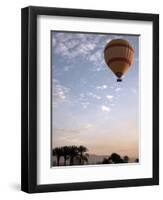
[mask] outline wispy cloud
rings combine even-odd
[[[117,92],[121,91],[122,89],[119,87],[118,87],[114,90]]]
[[[75,144],[81,143],[83,139],[83,137],[82,136],[89,133],[89,134],[93,133],[96,128],[94,124],[88,123],[83,123],[85,124],[81,124],[79,127],[73,128],[54,128],[53,133],[58,136],[54,138],[53,139],[53,143],[54,143],[53,145],[55,146],[55,142],[60,143],[58,142],[63,142],[67,144],[71,144],[72,143],[73,145],[75,141]]]
[[[110,101],[114,100],[113,99],[113,96],[111,95],[107,95],[106,98]]]
[[[63,69],[65,72],[69,71],[71,68],[71,66],[64,66]]]
[[[102,99],[100,98],[102,97],[98,95],[91,92],[88,92],[87,95],[98,100]]]
[[[70,88],[68,88],[59,83],[59,80],[58,82],[55,78],[53,81],[53,89],[52,93],[53,97],[53,104],[54,106],[61,102],[65,102],[67,98],[68,94],[70,90]]]
[[[97,65],[100,64],[98,63],[102,61],[102,59],[103,53],[102,55],[103,51],[99,50],[97,51],[88,57],[88,60],[92,62]]]
[[[80,130],[84,131],[82,130],[87,131],[89,130],[89,131],[95,128],[95,125],[90,123],[85,123],[80,126]]]
[[[110,108],[108,106],[102,105],[101,108],[102,111],[106,112],[110,112]]]
[[[108,87],[108,86],[104,84],[105,85],[99,86],[97,86],[96,89],[100,89],[101,90],[109,88]]]
[[[85,109],[87,108],[90,103],[88,102],[81,102],[82,107]]]
[[[90,39],[90,35],[86,34],[82,34],[64,33],[54,33],[55,35],[55,37],[53,37],[53,43],[54,49],[56,54],[60,54],[62,56],[66,57],[67,59],[71,59],[80,56],[84,56],[88,55],[94,50],[96,46],[95,41],[91,41]]]
[[[105,70],[105,68],[100,66],[105,63],[104,62],[103,55],[103,50],[105,46],[108,39],[108,36],[104,35],[98,35],[98,37],[94,34],[88,34],[72,33],[68,33],[54,32],[52,43],[55,55],[59,55],[62,56],[67,59],[72,61],[72,59],[77,58],[77,57],[81,59],[86,60],[94,65],[91,69],[93,71],[98,71]]]
[[[85,98],[86,95],[84,93],[80,93],[80,95],[78,95],[82,98]]]

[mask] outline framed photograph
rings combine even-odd
[[[22,118],[22,161],[21,174],[22,180],[21,187],[23,191],[30,193],[75,190],[121,187],[159,185],[159,16],[155,14],[133,13],[91,10],[39,7],[30,7],[22,8]]]

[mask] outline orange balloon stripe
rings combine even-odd
[[[108,48],[113,47],[124,47],[129,48],[134,54],[134,49],[130,46],[126,44],[116,43],[115,44],[111,44],[107,46],[106,45],[105,52]]]
[[[114,74],[118,72],[120,72],[124,74],[129,70],[129,66],[126,62],[125,65],[123,61],[123,66],[121,61],[117,61],[117,62],[112,63],[111,67],[110,65],[109,67],[112,71]]]
[[[131,65],[131,61],[129,59],[122,57],[113,57],[115,58],[111,58],[111,59],[107,61],[108,66],[109,65],[113,62],[119,61],[126,62],[128,65],[129,63],[129,67]]]

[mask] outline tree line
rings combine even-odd
[[[124,156],[123,159],[119,154],[115,153],[112,153],[108,158],[104,158],[102,162],[102,164],[110,164],[115,163],[113,164],[124,163],[128,163],[129,161],[129,157],[128,156]]]
[[[88,149],[84,146],[80,145],[80,146],[71,145],[73,146],[65,146],[57,147],[52,150],[52,155],[56,157],[56,164],[54,164],[58,166],[62,165],[66,166],[67,165],[73,165],[77,164],[80,165],[84,165],[86,162],[88,165],[88,157],[89,159]],[[96,163],[97,164],[113,164],[124,163],[128,163],[130,159],[129,158],[127,155],[123,157],[116,153],[112,153],[110,156],[106,157],[101,161]],[[134,162],[139,162],[139,161],[138,157]],[[63,164],[60,163],[62,157],[63,159]]]
[[[60,160],[62,156],[64,160],[64,164],[65,166],[68,165],[74,165],[74,160],[76,159],[78,161],[79,165],[81,165],[88,161],[89,154],[87,153],[88,149],[84,146],[80,145],[80,146],[71,145],[73,146],[66,146],[58,147],[54,148],[52,152],[53,156],[56,156],[57,166],[61,165],[60,164]],[[69,164],[68,162],[69,160]]]

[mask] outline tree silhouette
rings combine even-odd
[[[63,152],[61,147],[55,147],[57,148],[53,149],[53,155],[56,156],[57,160],[57,165],[58,167],[60,163],[60,159],[61,157]]]
[[[86,161],[88,164],[88,160],[89,154],[87,153],[88,149],[84,146],[80,145],[80,146],[71,145],[73,146],[67,146],[57,147],[53,149],[52,154],[56,157],[56,161],[53,162],[53,166],[54,165],[60,166],[60,160],[62,156],[63,158],[64,163],[63,161],[61,164],[62,165],[66,166],[67,164],[67,160],[69,160],[69,165],[79,164],[80,165],[84,165]],[[96,162],[96,164],[108,164],[127,163],[129,162],[129,158],[126,154],[123,158],[118,154],[116,153],[112,153],[110,156],[106,157],[101,161],[100,162]],[[138,157],[134,162],[139,162],[139,161]]]
[[[124,163],[128,163],[129,161],[129,157],[127,156],[125,156],[123,157]]]
[[[66,161],[68,160],[70,153],[70,147],[68,146],[64,146],[60,148],[62,148],[62,155],[64,159],[64,164],[66,167]]]
[[[74,163],[74,158],[78,156],[79,155],[78,148],[79,147],[72,145],[74,146],[70,146],[69,152],[70,160],[70,165],[73,165]]]
[[[108,158],[104,158],[102,162],[102,164],[110,164],[110,162]]]
[[[85,152],[89,151],[88,150],[85,146],[80,145],[78,148],[78,150],[79,156],[78,154],[79,163],[80,165],[84,164],[85,160],[87,163],[88,161],[89,154]]]
[[[123,159],[121,158],[119,154],[115,153],[111,154],[111,156],[109,157],[109,161],[111,161],[111,162],[116,164],[119,163],[124,163]]]

